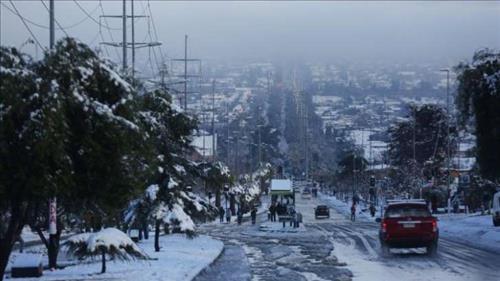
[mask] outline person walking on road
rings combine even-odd
[[[226,216],[226,222],[229,223],[230,223],[231,219],[231,211],[228,207],[225,212]]]
[[[252,224],[254,225],[256,222],[256,218],[257,212],[256,208],[253,208],[251,212],[251,216]]]
[[[271,221],[274,222],[276,221],[276,207],[273,203],[269,208],[269,209],[271,216]]]
[[[224,214],[225,212],[223,207],[221,205],[219,208],[219,213],[220,223],[223,223],[224,221]]]
[[[354,201],[351,207],[351,221],[355,222],[353,221],[355,221],[356,211],[356,203],[355,205]]]
[[[240,208],[239,208],[237,212],[237,222],[240,226],[242,222],[242,212]]]

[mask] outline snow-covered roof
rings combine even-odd
[[[271,194],[275,193],[276,194],[281,194],[290,192],[293,193],[292,183],[290,180],[286,179],[272,179],[271,182]]]

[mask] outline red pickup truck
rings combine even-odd
[[[435,255],[437,251],[439,232],[436,218],[432,216],[425,202],[399,201],[389,203],[385,210],[383,218],[377,220],[380,224],[379,237],[383,253],[386,255],[390,253],[390,248],[413,248],[426,247],[428,255]]]

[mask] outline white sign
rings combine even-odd
[[[57,208],[56,199],[55,197],[49,200],[49,234],[51,234],[53,235],[57,233]]]

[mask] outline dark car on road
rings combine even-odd
[[[421,201],[398,201],[396,202],[389,202],[382,219],[377,219],[380,224],[379,238],[384,254],[389,254],[390,248],[415,248],[426,247],[428,255],[434,255],[437,251],[439,232],[436,218],[432,216],[425,202]]]
[[[328,206],[324,205],[319,205],[314,209],[315,211],[315,218],[317,219],[321,217],[328,218],[330,218],[330,211]]]

